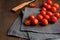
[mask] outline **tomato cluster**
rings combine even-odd
[[[24,20],[24,24],[28,26],[31,25],[37,25],[38,24],[38,20],[32,13],[25,22]]]
[[[35,18],[35,16],[31,14],[28,18],[28,19],[24,21],[24,24],[28,26],[31,25],[38,25],[40,23],[44,26],[48,25],[49,22],[56,23],[57,21],[60,17],[60,15],[57,11],[59,8],[59,4],[55,3],[53,4],[52,0],[47,0],[47,2],[43,2],[42,5],[42,7],[40,12]],[[31,2],[30,7],[36,7],[36,6],[33,2],[32,4]]]

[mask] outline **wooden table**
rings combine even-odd
[[[14,37],[8,36],[7,33],[9,29],[13,23],[14,21],[17,17],[19,13],[20,12],[13,13],[12,11],[11,13],[11,8],[12,8],[24,2],[29,1],[27,0],[22,0],[24,1],[18,0],[0,0],[0,40],[25,40],[25,39]]]
[[[18,0],[0,0],[0,40],[25,40],[25,39],[14,37],[8,36],[7,33],[9,28],[10,28],[14,21],[17,17],[19,12],[15,13],[14,13],[10,11],[11,9],[12,8],[26,1],[29,1],[27,0],[22,0],[24,1]],[[42,2],[39,0],[40,1],[39,3],[38,0],[36,0],[37,4],[41,3]],[[60,2],[58,0],[56,1]],[[38,4],[37,6],[39,6]]]

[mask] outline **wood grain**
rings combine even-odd
[[[21,1],[20,0],[0,0],[0,40],[25,40],[21,38],[17,38],[17,37],[10,37],[10,36],[7,36],[7,31],[8,31],[8,29],[11,27],[12,24],[14,21],[17,18],[18,15],[17,15],[17,13],[19,13],[18,11],[16,14],[15,13],[13,13],[9,10],[15,6],[19,5],[20,3],[25,2],[25,0]],[[27,0],[26,0],[27,1]]]

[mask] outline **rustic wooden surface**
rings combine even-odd
[[[10,11],[11,9],[11,8],[15,7],[15,6],[20,4],[26,1],[29,1],[27,0],[22,0],[24,1],[18,0],[0,0],[0,40],[25,40],[25,39],[14,37],[8,36],[7,33],[8,30],[11,26],[14,21],[17,17],[19,12],[15,13],[14,13]],[[38,5],[37,5],[38,7],[41,3],[41,1],[40,0],[36,0],[36,1]],[[58,2],[60,2],[60,1],[56,0]]]
[[[8,30],[11,26],[14,21],[17,17],[19,12],[14,13],[10,11],[11,9],[12,8],[24,2],[29,1],[27,0],[22,0],[24,1],[18,0],[0,0],[0,40],[25,40],[25,39],[14,37],[8,36],[7,33]]]

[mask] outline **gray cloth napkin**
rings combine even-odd
[[[60,38],[60,34],[47,34],[43,33],[45,34],[41,33],[36,33],[28,32],[30,40],[45,40],[51,38]]]
[[[43,33],[38,33],[30,32],[26,32],[20,31],[21,27],[21,24],[22,20],[21,15],[19,15],[12,25],[8,32],[8,35],[19,37],[28,39],[33,40],[44,40],[50,38],[60,38],[60,34],[59,33],[57,34]],[[24,10],[23,12],[25,12]]]
[[[27,19],[29,15],[34,14],[36,17],[38,13],[39,15],[40,11],[39,8],[32,8],[26,7],[25,10],[22,22],[21,30],[26,31],[34,32],[47,33],[60,33],[60,19],[58,19],[58,21],[54,24],[50,24],[50,23],[46,26],[44,27],[39,24],[40,25],[32,26],[25,26],[23,23],[25,19],[26,21],[26,17]]]
[[[21,32],[20,30],[21,18],[19,15],[12,25],[8,32],[8,35],[17,36],[17,37],[26,38],[27,40],[28,36],[27,38],[27,32]]]
[[[50,38],[60,38],[60,34],[48,34],[38,33],[28,32],[24,32],[20,31],[20,29],[21,25],[20,27],[21,19],[19,15],[12,25],[8,32],[8,35],[19,37],[28,39],[33,40],[44,40]]]

